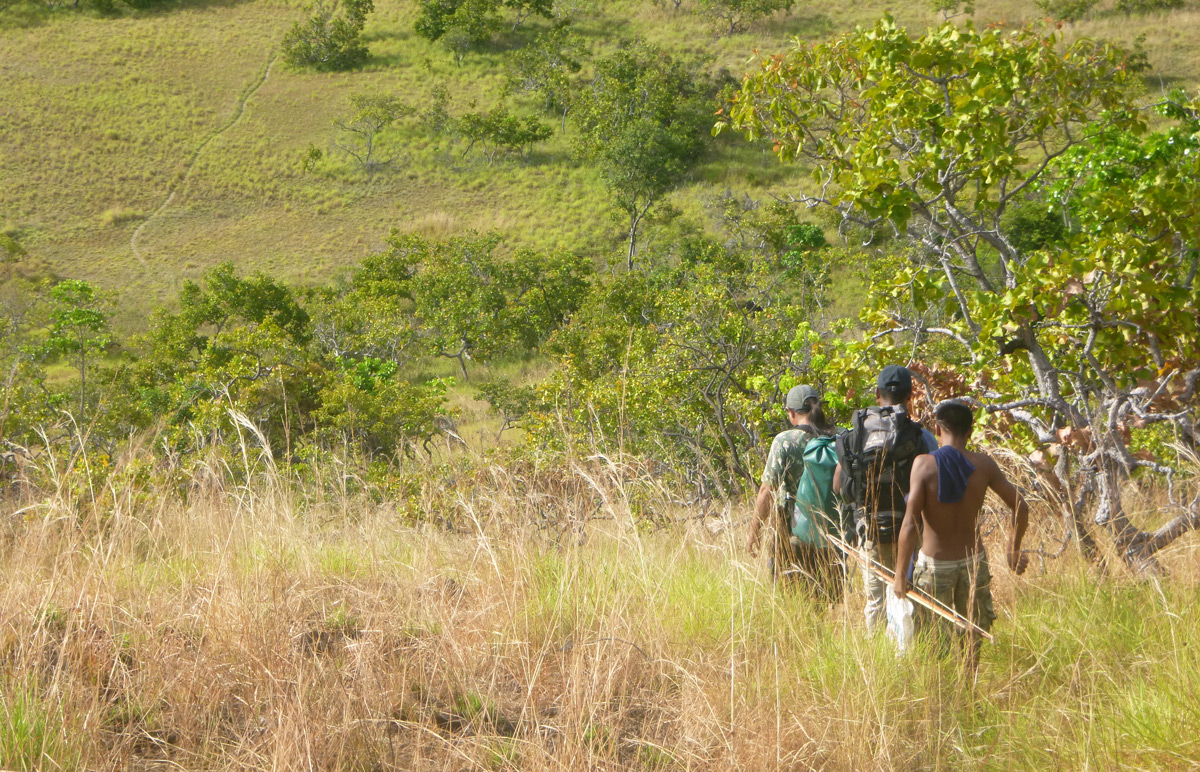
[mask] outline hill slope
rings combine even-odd
[[[372,61],[360,71],[340,74],[293,72],[274,62],[280,38],[304,12],[299,6],[274,0],[183,4],[162,12],[107,18],[63,11],[0,30],[0,75],[8,92],[0,105],[0,226],[28,250],[19,271],[47,271],[90,279],[119,290],[127,314],[135,314],[171,296],[179,281],[223,260],[300,281],[322,279],[372,250],[391,227],[434,235],[469,229],[498,230],[516,244],[608,254],[620,238],[597,175],[570,159],[569,138],[559,134],[525,158],[487,160],[477,153],[462,158],[462,144],[409,127],[391,134],[392,168],[367,176],[336,150],[335,119],[346,114],[351,93],[396,93],[418,114],[429,103],[435,85],[448,88],[451,114],[493,106],[501,94],[505,53],[534,35],[536,21],[455,66],[449,53],[412,33],[413,2],[382,0],[366,29]],[[705,58],[708,68],[739,74],[750,50],[781,50],[791,37],[820,38],[876,18],[887,6],[874,0],[841,10],[803,4],[731,37],[715,38],[708,23],[694,14],[645,2],[607,2],[581,12],[574,24],[597,52],[621,40],[640,35],[678,54]],[[1099,34],[1126,43],[1145,33],[1154,85],[1192,84],[1200,75],[1200,14],[1187,10],[1130,19],[1102,11],[1066,34]],[[705,201],[726,188],[758,197],[794,185],[797,170],[780,167],[769,154],[734,140],[717,145],[673,199],[679,208],[703,215]],[[980,23],[1040,16],[1031,2],[981,2],[975,17]],[[901,10],[900,20],[917,27],[936,19],[921,3]],[[326,153],[314,170],[303,171],[302,158],[310,146]]]

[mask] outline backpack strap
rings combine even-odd
[[[855,482],[861,473],[863,448],[865,441],[864,423],[867,412],[865,408],[853,412],[851,419],[851,428],[836,437],[835,451],[842,469],[842,488],[841,492],[842,498],[858,507],[863,506],[865,502],[860,500],[863,493]]]

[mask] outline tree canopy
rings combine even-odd
[[[1054,32],[964,29],[948,23],[914,38],[887,17],[873,28],[762,60],[731,101],[718,130],[732,124],[753,140],[766,139],[785,163],[802,159],[813,166],[813,188],[793,196],[799,203],[836,210],[844,230],[869,240],[887,235],[911,241],[907,262],[876,281],[866,318],[875,332],[859,350],[885,355],[918,350],[948,370],[963,370],[981,407],[1027,426],[1052,489],[1062,502],[1071,528],[1082,529],[1085,510],[1110,529],[1127,561],[1149,566],[1154,551],[1197,520],[1197,510],[1180,502],[1179,519],[1154,535],[1137,530],[1123,512],[1119,480],[1141,468],[1172,474],[1160,453],[1133,453],[1131,428],[1168,423],[1193,447],[1199,357],[1196,200],[1200,191],[1195,104],[1175,103],[1164,106],[1173,127],[1152,134],[1134,98],[1126,55],[1118,48],[1086,40],[1065,45]],[[1020,229],[1039,209],[1062,225],[1032,238]],[[948,351],[931,345],[938,338],[952,342]]]
[[[594,75],[579,94],[572,116],[579,133],[576,142],[576,154],[596,166],[619,211],[628,218],[628,264],[632,267],[638,230],[645,217],[669,190],[676,186],[703,148],[702,137],[707,98],[712,93],[689,67],[653,46],[638,42],[594,63]]]

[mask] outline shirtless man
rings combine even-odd
[[[1012,510],[1007,551],[1008,566],[1016,575],[1023,572],[1029,559],[1021,553],[1021,544],[1028,522],[1028,504],[989,455],[965,450],[973,428],[973,412],[965,404],[952,400],[941,403],[936,410],[936,435],[940,446],[934,453],[918,456],[913,462],[908,502],[899,537],[893,588],[895,596],[903,598],[908,590],[907,568],[919,540],[920,548],[913,573],[913,585],[988,631],[995,617],[990,589],[990,575],[985,548],[977,529],[977,518],[990,487]],[[977,664],[979,639],[973,634],[967,652],[970,665]],[[934,620],[928,611],[918,608],[918,629],[925,628]],[[918,518],[923,522],[923,532],[918,534]]]

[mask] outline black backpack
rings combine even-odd
[[[928,451],[921,426],[908,416],[902,405],[884,407],[872,406],[853,413],[850,431],[838,438],[837,453],[843,471],[841,492],[844,499],[854,505],[856,527],[862,530],[865,524],[866,537],[878,543],[892,543],[896,541],[905,510],[912,465],[916,456]]]

